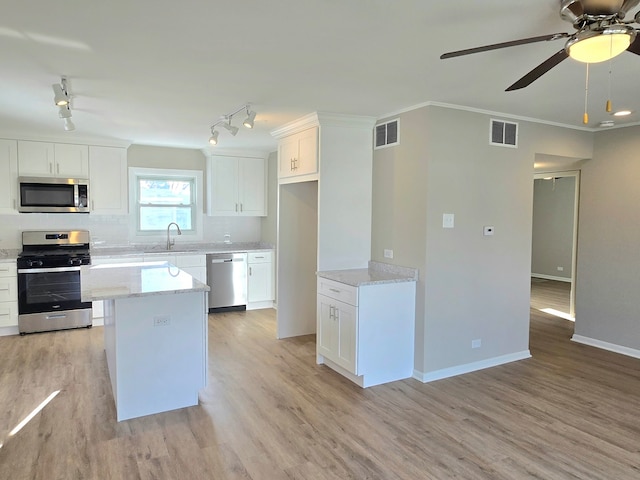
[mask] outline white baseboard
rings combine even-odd
[[[543,274],[531,273],[531,277],[549,280],[553,280],[558,281],[571,283],[571,278],[554,276],[548,275]]]
[[[622,346],[583,336],[574,334],[571,339],[574,342],[583,344],[606,350],[616,353],[636,358],[640,358],[640,350]]]
[[[530,350],[523,351],[514,353],[491,358],[479,361],[425,373],[414,369],[413,377],[421,382],[426,383],[467,373],[497,366],[515,361],[531,358]]]
[[[19,329],[17,325],[16,326],[2,327],[0,327],[0,336],[4,336],[17,335],[19,334]]]
[[[246,308],[247,311],[251,310],[262,309],[273,308],[274,306],[274,302],[272,301],[262,301],[260,302],[253,302],[247,303]]]

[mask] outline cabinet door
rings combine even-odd
[[[335,362],[338,362],[338,334],[337,321],[334,314],[334,309],[333,300],[323,295],[317,295],[317,323],[317,353]]]
[[[278,163],[279,179],[296,175],[294,168],[294,163],[298,156],[298,143],[297,136],[295,135],[280,140],[278,150]]]
[[[59,177],[80,178],[89,178],[88,145],[58,144],[54,144],[54,154],[55,166],[54,175]]]
[[[248,302],[254,302],[269,301],[273,300],[272,285],[272,263],[254,263],[249,264],[248,285]]]
[[[298,152],[298,157],[294,171],[295,175],[306,175],[318,172],[318,128],[313,128],[297,134]]]
[[[340,302],[336,302],[335,311],[334,315],[337,316],[338,330],[338,359],[336,362],[344,368],[352,373],[357,374],[357,360],[357,308],[351,305]]]
[[[127,153],[126,148],[112,147],[90,146],[89,153],[90,193],[91,209],[92,214],[128,214],[127,162]]]
[[[18,166],[17,161],[17,142],[14,140],[8,140],[0,139],[0,213],[4,214],[17,213],[17,170]]]
[[[53,143],[25,141],[18,141],[18,154],[19,176],[55,176],[54,155],[54,147]]]
[[[266,161],[262,158],[238,158],[239,182],[239,192],[240,214],[246,216],[266,216],[266,190],[265,173]]]
[[[209,203],[208,214],[211,216],[233,216],[237,215],[240,209],[238,195],[238,159],[234,157],[213,156],[210,160],[208,181],[209,187]]]

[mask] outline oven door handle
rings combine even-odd
[[[18,269],[17,273],[22,274],[50,273],[61,272],[67,272],[80,271],[82,267],[78,266],[72,267],[64,267],[42,268]]]

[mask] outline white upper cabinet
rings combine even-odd
[[[208,216],[266,216],[266,169],[267,163],[264,158],[220,156],[213,156],[208,159],[207,169],[208,197]]]
[[[17,157],[17,142],[13,140],[0,139],[0,213],[4,214],[17,213],[17,178],[18,174]]]
[[[296,181],[303,181],[315,179],[308,177],[317,175],[318,171],[318,128],[314,127],[283,138],[279,142],[278,151],[279,179],[296,177]]]
[[[27,141],[18,141],[18,152],[19,172],[20,176],[43,176],[77,178],[88,178],[89,174],[88,145],[82,145]]]
[[[90,191],[89,193],[91,213],[108,215],[127,214],[128,210],[127,156],[127,148],[115,147],[89,146],[89,155]]]

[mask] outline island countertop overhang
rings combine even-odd
[[[145,262],[141,263],[90,265],[81,267],[81,301],[86,302],[114,299],[197,292],[206,292],[210,290],[209,286],[197,280],[186,272],[167,262]]]

